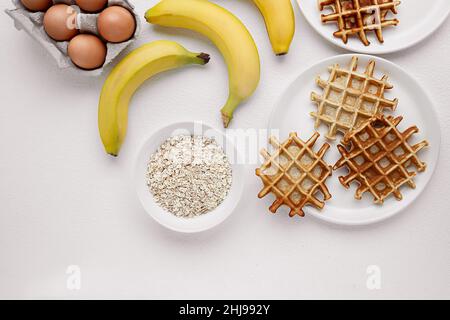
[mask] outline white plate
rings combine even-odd
[[[164,127],[157,130],[149,137],[144,142],[138,153],[134,170],[134,179],[138,196],[140,201],[147,213],[162,225],[174,231],[188,233],[193,233],[207,230],[216,226],[224,221],[233,211],[237,205],[241,197],[245,180],[245,168],[236,148],[232,141],[225,136],[220,130],[216,129],[209,125],[197,122],[179,122]],[[224,149],[232,166],[232,185],[226,198],[215,210],[200,216],[192,218],[180,218],[166,211],[156,203],[147,186],[146,177],[147,165],[151,155],[155,152],[164,141],[170,137],[178,134],[188,134],[203,135],[209,137],[214,137],[219,145]]]
[[[354,199],[357,183],[352,184],[349,190],[345,189],[338,181],[338,177],[346,173],[345,169],[334,171],[332,176],[326,181],[332,197],[326,204],[322,211],[309,207],[304,208],[306,213],[329,222],[344,225],[360,225],[374,223],[390,217],[404,209],[414,201],[424,189],[431,178],[438,159],[440,147],[440,133],[439,124],[432,101],[422,87],[406,72],[398,66],[386,60],[372,56],[355,54],[359,59],[359,66],[362,71],[370,60],[376,60],[375,76],[379,78],[384,74],[389,75],[389,82],[395,86],[385,94],[387,99],[399,98],[399,103],[394,115],[403,115],[404,119],[398,126],[401,131],[412,125],[417,125],[420,131],[411,138],[411,144],[427,139],[430,145],[419,153],[420,158],[427,163],[426,171],[417,175],[415,179],[417,189],[402,188],[403,200],[399,202],[391,195],[382,206],[373,204],[373,197],[366,193],[361,201]],[[338,63],[342,66],[347,66],[353,55],[348,54],[332,57],[319,62],[306,70],[291,84],[274,108],[269,121],[269,130],[280,130],[280,140],[286,139],[290,131],[296,131],[302,140],[306,140],[314,133],[314,122],[309,113],[318,109],[310,99],[311,91],[321,94],[321,90],[315,83],[315,78],[319,75],[324,79],[328,79],[328,66]],[[331,147],[325,156],[325,160],[332,166],[338,160],[340,155],[336,147],[343,136],[339,133],[335,142],[330,142]],[[316,151],[326,140],[324,136],[328,128],[324,125],[319,128],[321,136],[316,144]]]
[[[429,1],[417,0],[402,0],[398,10],[397,19],[401,20],[397,26],[385,28],[383,32],[384,36],[384,43],[381,45],[372,32],[368,37],[371,44],[366,47],[359,39],[356,35],[349,38],[348,44],[344,44],[342,39],[334,37],[333,34],[337,29],[337,25],[332,23],[322,24],[320,17],[321,13],[319,10],[317,0],[297,0],[302,13],[311,26],[323,37],[334,44],[345,49],[352,51],[371,54],[384,54],[399,51],[407,48],[423,40],[429,36],[443,23],[450,13],[450,0],[433,0]]]

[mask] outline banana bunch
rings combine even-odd
[[[107,78],[102,89],[99,102],[98,123],[101,138],[106,151],[110,155],[117,156],[124,141],[127,129],[128,119],[128,109],[130,101],[134,93],[146,80],[159,73],[191,64],[196,64],[203,65],[209,62],[209,55],[204,53],[196,53],[190,52],[176,42],[161,40],[144,45],[128,54],[112,71]]]
[[[145,15],[147,22],[157,25],[189,29],[204,35],[212,41],[222,53],[227,64],[229,77],[229,96],[221,111],[224,127],[228,127],[236,108],[253,94],[259,84],[260,76],[260,60],[258,50],[252,36],[244,25],[235,15],[223,8],[207,0],[162,0],[156,5],[147,11]],[[134,93],[144,81],[157,73],[191,64],[206,64],[209,60],[209,55],[201,53],[191,53],[177,43],[170,41],[155,41],[133,51],[114,68],[104,84],[99,101],[99,116],[98,120],[100,135],[107,153],[117,156],[126,134],[128,118],[128,105]],[[295,21],[292,6],[290,0],[253,0],[265,19],[265,23],[274,52],[278,55],[282,55],[288,52],[295,30]]]

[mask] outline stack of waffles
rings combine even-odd
[[[388,19],[388,13],[397,14],[397,8],[401,2],[397,0],[319,0],[319,10],[331,9],[331,13],[321,15],[321,19],[323,23],[333,23],[337,24],[338,30],[334,32],[334,36],[342,39],[347,44],[349,36],[357,35],[366,47],[370,44],[367,35],[372,32],[374,32],[379,42],[383,43],[383,29],[392,26],[396,26],[400,23],[398,19]]]
[[[333,142],[339,132],[344,136],[337,148],[341,157],[332,169],[346,168],[349,174],[338,178],[342,185],[348,189],[353,181],[359,185],[356,191],[355,198],[359,200],[366,191],[373,196],[375,204],[382,204],[391,194],[398,200],[402,199],[401,187],[405,185],[415,189],[414,176],[426,169],[426,164],[419,159],[418,152],[428,145],[427,140],[411,145],[410,138],[419,131],[415,125],[402,132],[397,127],[403,118],[384,115],[385,110],[394,111],[399,103],[397,99],[390,100],[385,97],[385,93],[393,88],[386,75],[378,79],[375,75],[375,62],[370,60],[364,72],[358,72],[358,57],[353,57],[348,68],[344,68],[336,64],[330,67],[328,81],[318,77],[315,82],[322,90],[322,95],[312,92],[311,99],[317,106],[317,111],[311,113],[317,130],[322,123],[328,127],[326,138]],[[270,193],[274,194],[276,198],[270,209],[274,214],[281,205],[290,207],[290,216],[304,215],[303,207],[308,204],[321,210],[331,197],[325,183],[333,171],[323,158],[330,146],[327,142],[316,153],[313,149],[319,135],[316,131],[307,142],[303,142],[295,133],[291,133],[288,139],[281,144],[273,136],[269,141],[275,151],[271,155],[265,148],[261,153],[264,158],[264,163],[256,172],[263,182],[264,187],[258,195],[260,199]]]

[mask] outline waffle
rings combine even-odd
[[[316,132],[306,143],[299,139],[296,133],[291,133],[286,141],[280,144],[275,137],[270,137],[269,142],[274,147],[274,152],[271,156],[267,150],[263,149],[261,153],[265,160],[264,164],[258,169],[256,169],[256,175],[260,177],[265,187],[259,192],[258,197],[262,198],[268,194],[273,193],[276,199],[268,210],[275,214],[279,207],[284,204],[290,208],[290,217],[297,215],[304,216],[303,207],[306,205],[311,205],[320,209],[324,208],[325,201],[332,198],[325,184],[325,180],[332,174],[332,167],[327,164],[322,158],[331,145],[325,143],[317,153],[313,151],[313,147],[320,134]],[[323,197],[318,197],[318,191]]]
[[[315,127],[317,130],[322,123],[326,124],[329,130],[326,136],[329,140],[334,140],[338,131],[344,134],[358,127],[370,119],[376,114],[380,114],[386,109],[395,110],[398,103],[398,99],[389,100],[384,97],[385,92],[393,88],[393,86],[387,82],[389,78],[385,75],[380,79],[374,78],[375,61],[370,61],[364,73],[358,72],[358,57],[353,57],[348,69],[341,68],[337,63],[329,68],[330,75],[327,81],[317,77],[316,82],[323,90],[322,97],[314,92],[311,95],[311,100],[316,103],[318,107],[317,112],[312,112],[311,116],[315,118]]]
[[[319,8],[322,12],[325,8],[330,8],[333,12],[329,14],[322,14],[321,19],[322,23],[336,23],[338,27],[338,31],[334,32],[334,36],[342,39],[344,43],[348,43],[348,37],[357,34],[365,46],[371,45],[366,35],[373,31],[380,43],[384,43],[383,34],[383,29],[390,26],[395,26],[399,24],[399,19],[388,19],[387,16],[389,12],[397,15],[397,7],[401,2],[397,0],[319,0]]]
[[[380,115],[368,122],[361,128],[351,132],[344,137],[342,145],[338,145],[338,149],[342,156],[334,166],[334,170],[346,166],[349,172],[346,176],[338,177],[344,187],[349,188],[349,184],[354,181],[360,183],[354,198],[361,199],[364,192],[369,192],[373,195],[375,203],[382,204],[389,195],[393,194],[397,200],[402,200],[400,189],[404,184],[414,189],[415,185],[413,179],[416,175],[415,171],[409,169],[414,166],[418,172],[423,172],[427,166],[418,158],[417,153],[429,144],[425,140],[412,146],[408,142],[412,135],[418,132],[418,128],[414,125],[401,133],[396,126],[402,121],[402,117],[395,118],[391,116],[385,117]]]

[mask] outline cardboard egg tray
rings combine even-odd
[[[97,76],[101,75],[107,65],[116,57],[130,44],[137,39],[140,32],[140,21],[139,17],[134,10],[134,6],[130,4],[128,0],[108,0],[108,6],[119,5],[129,9],[133,14],[136,20],[136,28],[134,36],[128,41],[120,43],[106,43],[107,49],[107,55],[104,65],[100,68],[93,70],[83,70],[74,65],[71,60],[67,55],[68,41],[58,42],[50,38],[45,31],[43,25],[44,12],[30,12],[23,6],[20,0],[12,0],[16,9],[6,10],[6,13],[14,20],[15,26],[18,30],[23,30],[42,45],[46,50],[55,60],[60,69],[66,69],[79,75]],[[75,4],[75,0],[53,0],[54,4],[62,3],[70,5],[79,12],[77,16],[77,26],[81,32],[94,34],[98,36],[97,23],[98,13],[93,14],[87,13],[83,13]]]

